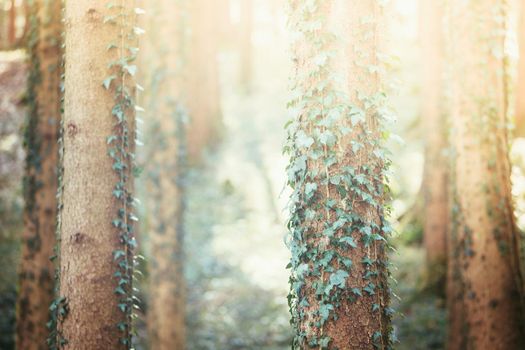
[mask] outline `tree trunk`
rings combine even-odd
[[[427,261],[427,281],[432,284],[440,284],[445,281],[446,247],[446,237],[449,223],[448,168],[449,162],[445,152],[448,146],[447,135],[447,121],[445,117],[444,103],[443,72],[443,4],[435,0],[423,0],[421,4],[421,15],[420,20],[423,70],[422,68],[422,116],[426,144],[425,149],[425,160],[424,177],[422,183],[425,203],[424,210],[424,244]]]
[[[107,0],[95,0],[89,1],[71,0],[66,3],[65,19],[66,44],[63,179],[61,221],[61,255],[60,294],[65,300],[68,312],[59,325],[60,336],[67,340],[66,349],[124,349],[130,347],[131,279],[133,269],[132,252],[134,246],[133,231],[132,195],[133,181],[131,174],[135,134],[134,129],[134,75],[136,67],[131,63],[134,57],[136,44],[132,38],[135,20],[133,1],[125,0],[113,6],[108,6]]]
[[[518,32],[519,48],[518,80],[516,95],[516,102],[515,121],[516,127],[515,136],[520,137],[525,137],[525,1],[519,1],[520,11],[519,28]]]
[[[188,128],[188,156],[191,163],[198,163],[207,147],[217,142],[219,129],[221,122],[221,113],[219,84],[218,59],[217,55],[218,49],[216,40],[212,39],[216,36],[218,28],[217,19],[215,15],[218,11],[218,1],[192,0],[189,5],[189,24],[190,32],[189,45],[188,90],[188,105],[190,121]],[[203,12],[203,8],[208,9]]]
[[[29,111],[25,142],[27,155],[25,185],[25,196],[26,206],[24,218],[25,226],[22,241],[22,256],[20,265],[16,340],[18,349],[47,349],[46,340],[49,334],[46,324],[49,320],[49,310],[54,294],[54,267],[51,258],[54,254],[57,204],[56,195],[57,189],[58,137],[61,115],[60,85],[61,75],[61,35],[62,31],[61,12],[61,1],[35,1],[32,6],[32,30],[29,50],[31,68],[28,87]]]
[[[253,21],[253,0],[241,0],[241,13],[240,36],[240,46],[239,50],[240,56],[240,80],[241,88],[248,93],[251,90],[253,81],[253,53],[252,43]]]
[[[15,0],[11,0],[10,8],[9,13],[8,34],[8,43],[11,48],[15,45],[16,37],[16,7]]]
[[[7,41],[7,29],[5,25],[4,26],[6,16],[6,12],[3,6],[0,10],[0,48],[1,50],[5,50],[8,46]]]
[[[391,347],[390,328],[389,290],[387,283],[387,261],[385,237],[390,230],[385,218],[385,171],[388,161],[384,155],[381,138],[384,133],[382,125],[386,110],[382,88],[382,70],[379,58],[382,6],[374,0],[341,1],[337,0],[311,2],[297,0],[291,1],[292,11],[290,21],[299,34],[294,47],[296,68],[295,93],[298,97],[291,102],[292,108],[299,110],[299,117],[289,126],[290,138],[286,148],[292,157],[288,168],[289,182],[294,191],[291,199],[290,238],[292,276],[291,281],[290,306],[296,333],[294,347],[324,349],[386,349]]]
[[[506,10],[505,1],[484,0],[473,2],[451,2],[450,28],[453,28],[449,52],[453,60],[452,83],[452,140],[455,150],[453,178],[454,200],[453,216],[454,222],[451,238],[449,283],[455,294],[449,295],[450,305],[455,307],[450,310],[449,349],[520,349],[525,346],[520,301],[521,279],[518,262],[518,236],[513,215],[507,133],[507,94],[504,49]]]
[[[185,29],[184,13],[186,9],[181,3],[171,0],[160,0],[151,5],[147,31],[151,39],[144,56],[146,65],[148,88],[146,92],[145,104],[148,115],[146,123],[147,129],[146,135],[149,158],[146,162],[146,186],[150,199],[147,204],[149,213],[150,234],[149,279],[148,327],[150,348],[158,350],[181,350],[185,348],[185,288],[183,272],[182,222],[183,204],[182,183],[183,179],[184,137],[184,120],[186,116],[182,106],[182,89],[185,88],[183,70],[185,63]]]

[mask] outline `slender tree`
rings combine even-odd
[[[46,325],[49,320],[49,310],[54,294],[54,268],[50,258],[54,255],[57,201],[56,197],[58,177],[58,134],[61,117],[60,83],[61,79],[61,35],[62,31],[61,12],[61,0],[43,1],[39,0],[32,3],[31,36],[29,41],[30,67],[28,90],[29,111],[26,132],[26,159],[25,196],[26,205],[24,218],[25,226],[22,242],[22,255],[19,274],[19,291],[17,311],[17,327],[16,340],[18,349],[47,349],[46,341],[49,333]]]
[[[150,15],[146,29],[150,44],[146,46],[144,68],[147,73],[147,88],[145,102],[148,117],[146,121],[147,130],[146,135],[148,154],[152,155],[146,161],[146,186],[150,199],[148,203],[150,229],[148,229],[150,240],[149,277],[148,330],[151,349],[164,350],[180,350],[185,348],[185,287],[183,275],[182,223],[183,205],[182,181],[183,175],[185,113],[182,90],[186,87],[183,71],[186,31],[184,18],[187,10],[185,1],[160,0],[151,4],[147,11]]]
[[[240,82],[241,86],[245,91],[249,92],[253,81],[252,77],[253,73],[253,52],[252,43],[253,21],[254,14],[253,11],[253,0],[241,0],[241,14],[240,35],[241,37],[239,50],[240,56]]]
[[[421,5],[420,21],[421,33],[421,58],[423,63],[422,74],[422,108],[421,108],[425,139],[425,161],[423,185],[424,195],[424,243],[428,265],[427,278],[430,283],[443,282],[445,278],[446,248],[446,237],[449,224],[448,167],[448,159],[446,155],[446,150],[448,146],[447,133],[447,122],[444,107],[443,60],[444,56],[443,47],[443,1],[429,0],[422,0]]]
[[[388,163],[382,143],[383,123],[388,114],[382,89],[382,72],[379,47],[382,33],[382,5],[374,0],[330,1],[313,1],[291,0],[290,23],[297,32],[294,48],[296,69],[294,99],[289,103],[299,114],[289,127],[289,141],[285,149],[292,156],[288,167],[289,183],[292,188],[289,245],[292,253],[290,307],[296,336],[294,348],[339,349],[391,349],[389,294],[387,274],[386,236],[390,229],[385,217],[385,173]]]
[[[190,163],[198,163],[206,147],[217,141],[221,117],[219,78],[217,55],[218,50],[217,41],[212,39],[218,31],[218,19],[215,15],[219,10],[220,1],[194,0],[189,2],[188,24],[189,28],[188,67],[188,95],[192,97],[187,101],[190,119],[188,127],[188,155]],[[208,9],[203,12],[203,8]]]
[[[133,264],[132,252],[135,245],[133,234],[133,185],[131,172],[135,137],[134,126],[134,77],[136,67],[132,62],[137,51],[134,35],[138,31],[135,27],[134,1],[128,0],[112,3],[105,0],[82,1],[72,0],[66,2],[65,21],[66,25],[64,126],[63,137],[63,168],[61,224],[60,293],[66,311],[60,315],[59,334],[59,346],[68,349],[130,349],[130,331],[132,300],[131,292]]]
[[[16,15],[17,17],[16,5],[15,0],[11,0],[10,3],[9,17],[8,28],[7,36],[8,38],[8,43],[10,47],[14,46],[15,45],[16,37]]]
[[[518,81],[516,93],[516,108],[515,115],[516,130],[515,134],[519,137],[525,137],[525,1],[521,0],[519,3],[520,14],[518,35],[519,45],[519,53],[518,76]]]
[[[6,23],[5,17],[6,19],[6,13],[4,3],[3,1],[0,1],[0,7],[1,5],[0,12],[0,48],[3,49],[8,46],[7,45],[7,35],[5,23]]]
[[[452,68],[452,142],[454,146],[454,157],[453,186],[454,190],[453,227],[450,237],[449,262],[449,312],[450,316],[449,335],[449,349],[519,349],[524,347],[524,339],[520,300],[521,278],[518,266],[518,234],[515,226],[512,203],[508,149],[508,132],[507,99],[504,48],[506,13],[505,1],[483,0],[467,2],[450,2],[450,28],[454,31],[450,37],[450,54],[453,59]]]

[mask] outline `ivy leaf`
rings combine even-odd
[[[370,235],[372,234],[372,230],[371,227],[367,226],[363,226],[359,228],[359,230],[362,234],[366,235]]]
[[[355,107],[351,107],[350,112],[350,117],[352,126],[356,126],[357,124],[362,123],[365,121],[365,114],[363,110],[359,108]]]
[[[338,287],[341,289],[344,289],[346,282],[346,280],[349,276],[348,272],[347,272],[343,270],[337,270],[335,273],[331,274],[330,279],[330,285]]]
[[[321,323],[324,324],[328,319],[331,311],[335,310],[334,309],[333,305],[329,304],[322,304],[320,305],[319,314],[321,318]]]
[[[319,261],[319,264],[324,267],[327,267],[330,263],[333,258],[334,254],[334,252],[330,250],[327,250],[324,254],[323,258]]]
[[[335,230],[331,227],[329,227],[324,230],[323,231],[323,235],[327,236],[328,237],[333,237],[334,233],[335,235]]]
[[[124,290],[121,286],[117,286],[119,287],[115,288],[115,293],[117,294],[124,295],[126,294]]]
[[[113,252],[114,258],[114,260],[118,260],[120,258],[125,256],[126,255],[125,251],[121,250],[117,250]]]
[[[358,151],[364,147],[364,145],[363,144],[355,141],[351,141],[352,149],[353,153],[355,153],[360,152]]]
[[[305,218],[308,220],[313,220],[315,218],[316,214],[317,213],[313,210],[309,208],[305,210]]]
[[[352,288],[352,293],[358,296],[362,296],[362,294],[359,288]]]
[[[323,349],[328,349],[329,344],[331,340],[331,338],[327,336],[325,336],[321,338],[319,342],[319,346]]]
[[[370,295],[375,295],[375,285],[372,283],[369,284],[362,289],[367,292]]]
[[[341,261],[342,264],[346,266],[344,267],[350,268],[353,264],[352,260],[348,258],[342,258]]]
[[[339,241],[348,245],[353,248],[357,248],[357,244],[355,242],[352,237],[348,236],[347,236],[340,238],[340,240]]]
[[[335,175],[331,177],[330,178],[330,183],[334,185],[339,185],[341,182],[341,176],[339,175]]]
[[[314,194],[317,189],[317,184],[315,183],[306,183],[305,188],[305,194],[307,198],[310,198]]]
[[[114,75],[112,75],[103,80],[103,85],[106,90],[108,90],[110,88],[111,84],[111,82],[117,77]]]
[[[118,139],[118,136],[116,135],[112,135],[108,137],[107,140],[107,144],[111,144],[113,142]]]
[[[333,223],[332,228],[335,232],[336,231],[340,229],[347,223],[347,219],[343,217],[341,217]]]
[[[369,257],[365,257],[364,259],[363,257],[362,263],[367,266],[372,266],[373,262]]]
[[[309,269],[309,268],[308,264],[302,263],[304,264],[299,265],[296,270],[296,274],[298,279],[302,279],[307,273]]]
[[[331,147],[336,144],[337,139],[336,137],[331,131],[327,130],[319,134],[319,140],[321,143],[321,144]]]
[[[295,141],[298,148],[307,148],[311,147],[314,143],[314,139],[311,137],[306,135],[304,131],[301,130],[297,132]]]
[[[374,342],[376,342],[381,338],[382,334],[380,331],[376,331],[373,335],[373,337],[372,337]]]
[[[134,76],[136,74],[137,70],[137,66],[135,65],[125,65],[123,68],[132,76]]]

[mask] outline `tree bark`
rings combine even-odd
[[[449,296],[450,302],[449,349],[519,349],[524,347],[524,339],[520,299],[521,283],[518,260],[518,236],[513,215],[508,147],[507,91],[504,52],[506,9],[504,1],[485,0],[473,2],[451,2],[450,26],[453,30],[450,40],[449,56],[453,59],[452,72],[452,140],[455,150],[453,177],[452,183],[454,190],[453,225],[449,255],[449,285],[454,293]]]
[[[516,126],[515,137],[525,137],[525,1],[521,1],[519,1],[520,10],[519,27],[518,33],[519,51],[518,76],[516,94],[516,101],[515,122]]]
[[[427,281],[440,284],[445,281],[446,247],[446,237],[449,223],[448,168],[449,161],[446,152],[448,146],[447,133],[447,120],[445,116],[444,101],[443,66],[443,2],[432,0],[423,0],[421,4],[420,26],[421,30],[421,56],[423,64],[422,73],[422,106],[421,110],[426,144],[425,149],[425,158],[424,175],[422,183],[425,204],[424,209],[424,244],[427,262]]]
[[[298,31],[294,49],[296,67],[295,90],[297,97],[290,104],[299,111],[298,119],[291,125],[291,161],[288,169],[293,192],[289,226],[291,230],[292,274],[291,310],[296,332],[295,347],[323,349],[386,349],[391,347],[389,296],[385,236],[389,230],[385,218],[384,202],[385,160],[380,140],[383,130],[380,125],[385,109],[382,91],[382,74],[379,49],[382,31],[382,6],[372,0],[332,1],[291,1],[292,11],[290,22]]]
[[[150,348],[160,350],[185,350],[185,288],[183,272],[183,242],[182,225],[183,203],[183,166],[185,154],[185,142],[184,138],[186,113],[183,108],[182,91],[187,85],[184,78],[186,24],[183,14],[188,10],[181,3],[171,0],[159,0],[148,9],[150,14],[147,27],[150,43],[144,52],[147,74],[148,88],[146,92],[145,104],[148,115],[146,136],[149,158],[146,162],[146,187],[150,198],[147,203],[150,231],[149,280],[148,327]]]
[[[188,158],[191,163],[196,164],[202,159],[203,151],[209,146],[217,142],[219,130],[221,123],[221,111],[219,82],[218,59],[217,55],[218,51],[217,42],[213,38],[218,29],[218,20],[215,15],[218,11],[218,1],[192,0],[189,5],[189,25],[190,29],[189,48],[188,84],[188,107],[190,120],[188,127]],[[208,9],[203,12],[203,8]]]
[[[10,47],[14,47],[16,40],[16,7],[15,0],[11,0],[10,8],[9,13],[8,34],[8,43]]]
[[[68,313],[61,321],[59,328],[61,335],[67,342],[62,348],[75,350],[92,349],[125,349],[130,347],[131,278],[133,263],[130,256],[133,245],[133,231],[131,205],[133,184],[131,174],[135,134],[134,129],[134,67],[131,63],[135,44],[131,38],[134,24],[134,8],[132,0],[124,0],[109,7],[106,0],[95,0],[91,1],[71,0],[66,3],[65,19],[66,37],[65,94],[63,139],[64,143],[61,222],[60,295],[66,300]]]
[[[25,196],[26,206],[24,218],[25,227],[22,239],[22,257],[20,262],[16,341],[18,349],[47,349],[46,340],[49,334],[46,324],[49,319],[49,307],[54,297],[54,267],[50,257],[54,256],[57,202],[56,198],[58,163],[58,134],[61,116],[61,96],[60,91],[61,71],[61,35],[62,31],[61,12],[61,1],[35,1],[32,6],[32,35],[29,48],[31,69],[28,89],[29,107],[28,124],[26,130],[26,149],[27,155],[25,185]]]

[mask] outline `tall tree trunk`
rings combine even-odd
[[[421,33],[421,56],[423,64],[422,79],[422,116],[426,143],[425,148],[425,163],[423,183],[424,199],[424,245],[426,253],[427,263],[428,282],[432,284],[444,282],[445,278],[446,250],[446,237],[449,223],[448,216],[449,211],[448,162],[446,151],[448,145],[447,136],[447,122],[444,109],[443,66],[442,62],[444,57],[443,46],[443,2],[432,0],[422,0],[421,5],[420,23]]]
[[[30,71],[28,88],[29,108],[28,123],[26,131],[26,150],[27,154],[25,188],[25,196],[26,206],[24,218],[25,226],[22,242],[22,255],[19,276],[19,291],[17,311],[17,326],[16,341],[18,349],[47,349],[46,340],[49,333],[46,324],[49,320],[49,310],[54,294],[54,267],[50,259],[54,255],[57,201],[56,197],[58,177],[58,134],[61,116],[60,84],[61,74],[61,35],[62,31],[61,12],[61,0],[47,1],[40,0],[33,2],[31,20],[32,28],[30,44]]]
[[[516,93],[516,104],[515,119],[516,129],[515,136],[520,137],[525,137],[525,1],[521,0],[519,3],[520,9],[519,28],[518,32],[519,48],[518,81]]]
[[[16,39],[16,7],[15,0],[11,0],[10,8],[9,13],[8,34],[8,42],[10,47],[14,46]]]
[[[135,20],[133,1],[123,0],[109,7],[107,0],[71,0],[66,3],[65,19],[66,42],[63,179],[61,221],[60,294],[65,300],[68,312],[59,324],[59,332],[68,342],[62,348],[75,350],[90,349],[124,349],[130,347],[131,285],[133,268],[132,251],[134,246],[133,229],[132,196],[133,180],[131,174],[135,134],[134,129],[134,75],[136,67],[131,63],[134,57],[136,43],[132,39]]]
[[[7,29],[5,25],[4,26],[6,15],[6,11],[4,10],[4,6],[1,7],[3,8],[0,8],[0,49],[4,50],[8,46],[7,41]],[[3,2],[0,3],[3,6]]]
[[[188,106],[190,121],[188,127],[188,156],[191,163],[198,163],[201,158],[206,147],[217,141],[221,120],[220,91],[219,89],[218,54],[217,40],[213,39],[217,33],[218,22],[215,15],[218,11],[219,1],[193,0],[189,2],[189,19],[190,37],[189,41],[188,94]],[[203,12],[203,8],[208,9]]]
[[[450,28],[453,28],[449,52],[453,61],[452,81],[453,85],[452,118],[452,140],[455,150],[453,179],[454,193],[454,227],[451,233],[451,248],[449,252],[450,277],[455,277],[448,281],[455,293],[448,296],[456,307],[450,310],[449,349],[520,349],[525,347],[520,300],[521,280],[518,262],[518,235],[515,225],[512,205],[507,133],[507,96],[504,48],[505,23],[507,18],[505,1],[483,0],[467,2],[451,2]]]
[[[253,52],[252,43],[253,21],[253,0],[241,0],[241,10],[240,39],[240,46],[239,50],[240,56],[240,83],[242,88],[248,93],[252,87],[253,79]]]
[[[383,7],[376,0],[328,1],[313,1],[292,0],[291,23],[298,32],[298,38],[294,46],[296,67],[295,98],[290,104],[300,112],[297,119],[289,125],[290,138],[286,148],[292,157],[288,168],[289,182],[294,191],[291,198],[290,239],[292,276],[291,281],[290,306],[296,333],[294,346],[298,348],[335,349],[387,349],[391,347],[390,328],[389,290],[387,283],[387,261],[385,237],[390,230],[385,218],[385,171],[388,161],[385,157],[381,137],[384,133],[382,125],[386,110],[382,88],[382,73],[379,48]]]
[[[181,350],[185,348],[185,287],[183,273],[182,220],[183,206],[182,180],[184,149],[184,121],[186,117],[183,110],[182,89],[186,87],[183,73],[185,42],[185,24],[184,15],[187,10],[182,1],[160,0],[152,4],[148,12],[151,13],[147,27],[147,32],[151,39],[150,44],[145,51],[145,61],[148,72],[145,106],[148,114],[146,135],[149,158],[146,163],[147,189],[150,199],[147,204],[149,213],[150,232],[149,277],[148,329],[151,349],[164,350]]]

